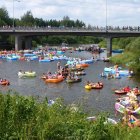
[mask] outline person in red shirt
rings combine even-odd
[[[125,87],[123,90],[126,92],[130,92],[131,90],[129,86]]]

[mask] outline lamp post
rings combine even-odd
[[[18,0],[13,0],[13,26],[12,24],[13,28],[13,32],[15,27],[15,26],[14,13],[14,1],[21,2]]]
[[[108,21],[107,21],[108,9],[107,4],[107,0],[106,1],[106,33],[108,29],[107,28]]]
[[[13,1],[13,31],[14,29],[14,0]]]

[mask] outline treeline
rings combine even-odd
[[[14,19],[14,26],[17,27],[54,27],[63,28],[67,27],[76,28],[86,28],[86,24],[83,22],[77,19],[76,21],[72,20],[67,16],[64,16],[63,19],[58,21],[54,19],[55,20],[43,20],[42,18],[38,18],[34,17],[31,11],[27,11],[20,19]],[[89,44],[93,43],[95,44],[99,43],[102,39],[103,38],[87,37],[81,36],[83,37],[77,36],[46,36],[44,37],[38,37],[34,38],[33,45],[35,48],[37,45],[38,44],[43,44],[58,45],[62,44],[64,42],[68,44]],[[13,18],[10,18],[6,9],[4,8],[0,8],[0,27],[3,28],[8,28],[13,26]],[[1,35],[0,40],[0,41],[4,41],[8,42],[11,41],[11,37],[2,37]],[[12,39],[12,43],[14,44],[14,39]]]
[[[58,21],[54,19],[55,20],[50,19],[52,20],[43,20],[42,18],[38,18],[34,17],[31,11],[27,11],[20,19],[16,19],[15,17],[14,21],[15,25],[14,25],[15,27],[20,26],[37,27],[49,27],[47,26],[54,27],[81,27],[79,28],[84,27],[86,27],[85,23],[77,19],[76,21],[72,20],[67,16],[64,16],[63,19]],[[0,8],[0,24],[1,28],[3,26],[13,26],[13,18],[10,18],[6,9],[4,8]]]

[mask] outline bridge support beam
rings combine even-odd
[[[30,37],[26,37],[25,40],[25,49],[31,49],[32,47],[32,38]]]
[[[113,56],[112,55],[112,37],[108,37],[106,38],[107,44],[107,57]]]
[[[21,36],[16,35],[15,38],[15,51],[17,51],[21,49],[22,47],[22,40]]]

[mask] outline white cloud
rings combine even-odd
[[[20,0],[20,2],[17,2],[17,0],[4,0],[0,0],[1,1],[2,1],[1,7],[4,6],[6,7],[9,13],[9,16],[12,17],[13,15],[13,1],[14,1],[14,12],[15,18],[19,18],[25,14],[26,12],[30,10],[33,14],[34,17],[43,18],[44,20],[55,19],[60,20],[66,15],[75,20],[77,19],[81,20],[87,24],[102,26],[106,26],[106,15],[107,17],[107,21],[108,25],[112,25],[117,26],[117,25],[121,26],[125,25],[136,26],[140,25],[139,14],[140,16],[140,7],[139,9],[140,4],[140,0],[83,0],[32,0]],[[107,16],[106,13],[106,7],[107,9]],[[106,1],[107,3],[107,8],[106,5]]]

